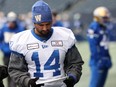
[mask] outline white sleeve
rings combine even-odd
[[[69,41],[73,42],[72,43],[71,46],[73,46],[76,42],[75,36],[74,35],[72,31],[71,30],[69,37]]]
[[[16,48],[16,42],[17,38],[15,34],[11,39],[9,43],[10,49],[12,51],[16,51],[17,46]]]
[[[20,52],[21,47],[19,46],[21,46],[19,42],[20,36],[20,34],[17,34],[13,35],[13,36],[10,41],[9,43],[10,49],[11,51]]]
[[[75,36],[74,35],[72,31],[70,29],[69,32],[70,30],[69,35],[68,41],[70,44],[69,43],[70,47],[69,45],[70,49],[76,42]]]
[[[61,36],[62,34],[62,37],[66,39],[66,45],[65,49],[70,49],[76,42],[76,40],[74,34],[71,29],[70,29],[63,27],[58,27],[60,30],[59,29],[60,33],[62,32]]]

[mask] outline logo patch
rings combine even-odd
[[[59,40],[53,40],[55,41],[51,41],[51,45],[54,46],[59,47],[63,46],[63,41]]]
[[[48,47],[48,45],[42,45],[42,47],[43,49]]]
[[[28,50],[37,49],[39,48],[39,43],[30,43],[32,44],[27,44],[27,48]]]
[[[36,15],[35,18],[37,22],[41,21],[41,15]]]

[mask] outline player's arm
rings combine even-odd
[[[70,83],[67,85],[71,85],[69,84],[74,83],[72,85],[76,84],[79,80],[82,74],[82,66],[84,63],[80,54],[78,50],[74,44],[68,51],[66,54],[65,60],[64,63],[64,69],[66,73],[70,78],[71,76],[72,81],[70,82],[66,81],[66,83]]]
[[[10,60],[8,70],[10,76],[13,80],[14,82],[20,85],[22,86],[20,87],[28,87],[28,83],[30,79],[29,73],[27,72],[28,70],[27,65],[24,59],[24,56],[20,54],[13,52],[12,51],[10,58]]]
[[[99,39],[98,37],[100,36],[96,33],[95,32],[93,29],[88,29],[88,33],[87,36],[89,44],[91,54],[91,58],[95,58],[93,59],[97,62],[99,59],[98,55],[98,51]]]

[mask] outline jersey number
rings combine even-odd
[[[55,72],[53,72],[53,76],[61,75],[60,74],[60,69],[59,71],[60,66],[59,61],[59,50],[54,50],[50,57],[47,61],[44,66],[44,70],[55,70]],[[36,72],[34,73],[34,77],[43,77],[43,73],[41,73],[41,71],[40,67],[41,67],[39,59],[39,53],[37,52],[33,52],[32,57],[32,61],[34,61],[36,66]],[[50,64],[54,61],[52,60],[55,60],[55,64],[53,65]]]

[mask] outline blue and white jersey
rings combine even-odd
[[[13,29],[10,29],[6,23],[0,30],[0,48],[4,54],[5,56],[9,56],[11,52],[9,48],[9,42],[12,36],[15,34],[24,30],[24,27],[23,27],[19,25],[17,25],[17,27]]]
[[[105,26],[98,24],[100,23],[94,22],[92,22],[89,27],[87,31],[87,35],[90,47],[91,56],[90,65],[96,64],[100,59],[106,57],[106,58],[110,58],[109,51],[109,37],[108,33],[109,35],[109,31]]]
[[[60,27],[52,27],[50,35],[46,38],[42,38],[35,34],[34,29],[32,30],[27,30],[19,33],[13,36],[10,42],[10,46],[11,50],[24,56],[25,59],[28,67],[28,71],[30,74],[31,78],[39,77],[38,85],[40,83],[51,82],[56,80],[60,80],[65,78],[66,76],[63,67],[64,67],[64,63],[65,55],[70,48],[74,45],[76,41],[74,36],[71,30],[66,28]]]

